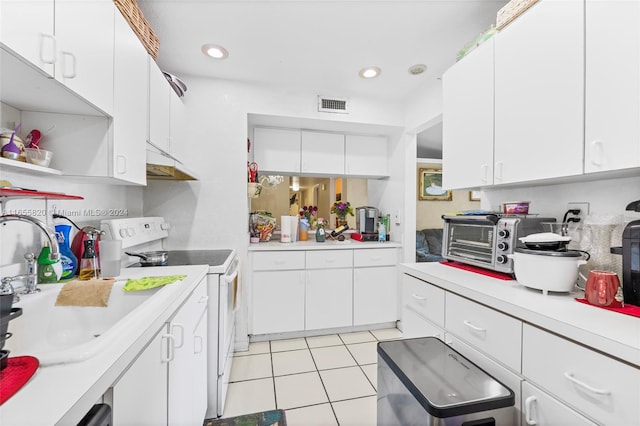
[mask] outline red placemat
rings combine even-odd
[[[39,362],[37,358],[30,356],[22,356],[18,357],[8,358],[6,368],[0,371],[0,406],[18,391],[33,375],[39,366]]]
[[[444,260],[445,261],[440,261],[441,264],[464,270],[503,280],[512,280],[514,279],[511,275],[490,270],[478,267],[457,262]]]
[[[640,317],[640,307],[628,304],[624,306],[618,301],[614,301],[612,305],[608,306],[599,306],[589,303],[586,299],[582,298],[575,298],[575,300],[581,303],[600,308],[620,313],[637,317]]]

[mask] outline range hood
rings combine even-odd
[[[146,164],[146,173],[147,179],[162,180],[197,180],[195,174],[188,169],[182,162],[156,145],[151,142],[147,141]]]

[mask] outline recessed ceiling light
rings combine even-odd
[[[360,70],[359,75],[362,78],[369,79],[374,78],[380,75],[381,71],[382,70],[378,67],[367,67]]]
[[[224,59],[228,57],[228,51],[223,47],[219,45],[211,44],[204,44],[201,49],[204,54],[211,57],[215,59]]]
[[[413,75],[417,75],[421,74],[425,72],[427,68],[427,66],[423,64],[418,64],[411,66],[408,70],[409,74]]]

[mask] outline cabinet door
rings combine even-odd
[[[58,59],[55,69],[55,77],[78,94],[107,113],[113,114],[114,47],[114,17],[116,8],[111,0],[80,1],[76,0],[55,0],[55,33],[58,51]]]
[[[56,47],[56,41],[54,35],[54,0],[35,0],[31,1],[17,0],[0,0],[0,41],[11,49],[33,64],[37,66],[51,76],[54,76],[54,64],[57,58]]]
[[[253,141],[254,161],[258,164],[259,172],[264,171],[283,173],[300,173],[300,156],[301,138],[299,130],[260,128],[255,128]]]
[[[302,131],[301,136],[301,172],[306,173],[329,174],[336,174],[341,175],[345,173],[345,136],[341,134],[318,132]]]
[[[443,186],[448,189],[467,188],[493,184],[494,106],[494,39],[492,38],[471,52],[448,70],[443,76]]]
[[[191,388],[198,391],[194,391],[192,402],[193,424],[202,424],[205,418],[208,406],[207,390],[208,386],[208,377],[210,373],[208,370],[208,353],[207,349],[208,335],[207,327],[208,317],[208,313],[206,310],[202,315],[194,330],[192,351],[194,356],[192,370],[193,371]]]
[[[577,175],[583,173],[584,121],[584,6],[582,1],[546,0],[534,5],[495,37],[495,149],[494,183],[498,184]]]
[[[436,337],[440,339],[444,339],[444,330],[439,327],[430,321],[422,314],[409,308],[403,308],[402,315],[401,326],[403,338],[432,337]]]
[[[204,279],[170,321],[169,331],[172,336],[173,352],[173,358],[169,366],[168,415],[170,425],[185,424],[198,424],[194,410],[194,401],[207,392],[206,385],[195,389],[196,376],[207,376],[207,367],[200,364],[202,356],[197,356],[194,349],[196,345],[196,330],[204,314],[206,323],[206,304],[207,296],[206,279]],[[203,416],[200,421],[204,419],[204,413],[197,413]]]
[[[159,148],[168,153],[170,150],[170,127],[171,121],[170,104],[171,88],[162,72],[154,60],[148,55],[149,90],[148,97],[148,140]]]
[[[336,327],[352,326],[353,296],[352,295],[352,269],[322,269],[307,271],[305,306],[305,330],[311,330]]]
[[[186,108],[181,98],[170,87],[170,127],[169,150],[168,152],[175,157],[181,158],[181,150],[184,150],[188,146],[188,142],[186,139],[186,123],[187,115]]]
[[[154,426],[167,424],[168,352],[165,325],[113,387],[113,425],[143,425]]]
[[[527,425],[550,426],[554,425],[573,426],[585,425],[586,426],[595,426],[596,424],[560,402],[556,399],[529,383],[525,381],[522,384],[522,424]]]
[[[636,1],[586,0],[586,70],[585,172],[595,172],[640,166],[640,2]]]
[[[388,176],[388,161],[389,155],[387,137],[352,135],[346,135],[345,144],[345,174],[351,176],[374,176],[379,177],[384,176]]]
[[[374,324],[388,322],[393,322],[398,320],[398,298],[397,271],[395,266],[388,266],[386,267],[355,268],[354,273],[353,296],[354,300],[353,307],[353,321],[354,325]]]
[[[440,288],[411,276],[404,274],[402,278],[402,322],[405,323],[405,312],[409,315],[421,317],[434,323],[440,327],[444,327],[445,319],[445,294],[444,290]]]
[[[113,165],[112,172],[114,177],[142,185],[146,184],[146,139],[147,127],[146,123],[148,74],[147,69],[147,52],[131,29],[128,23],[118,10],[115,14],[114,94],[113,145]]]
[[[253,334],[260,334],[275,333],[304,330],[305,320],[305,282],[304,271],[262,271],[253,273],[253,285],[252,292]]]

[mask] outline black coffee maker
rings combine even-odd
[[[610,249],[612,253],[623,255],[622,263],[623,269],[623,280],[622,284],[623,292],[623,299],[625,304],[640,306],[640,219],[629,223],[624,229],[622,239],[622,247],[616,247]],[[640,212],[640,200],[630,203],[625,210]]]

